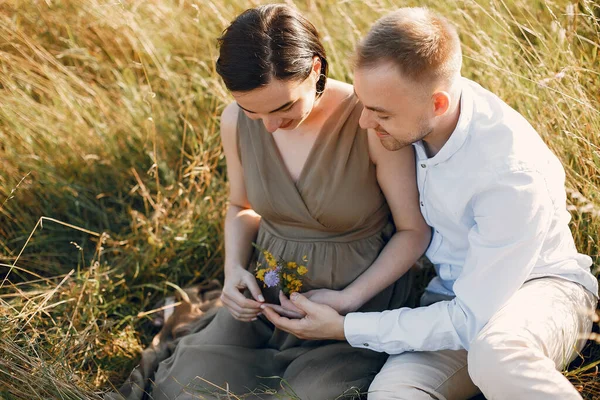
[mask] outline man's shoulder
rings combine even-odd
[[[467,89],[471,92],[473,104],[473,113],[469,128],[469,139],[464,149],[476,161],[480,163],[482,167],[494,174],[531,169],[540,169],[555,158],[534,127],[522,115],[507,104],[496,95],[474,82],[466,80]]]
[[[494,141],[495,140],[502,140],[508,137],[518,136],[523,138],[531,136],[539,137],[538,133],[523,115],[509,105],[498,96],[475,82],[469,80],[465,80],[465,91],[471,98],[473,108],[471,122],[472,133],[478,134],[484,140]]]

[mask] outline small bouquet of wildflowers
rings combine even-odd
[[[303,276],[309,271],[305,265],[300,265],[296,262],[286,261],[280,258],[278,260],[272,253],[253,244],[264,256],[267,266],[263,267],[261,263],[257,264],[255,276],[259,280],[263,282],[264,287],[272,288],[273,287],[280,287],[284,294],[289,295],[292,293],[300,291],[303,285]],[[302,260],[305,264],[308,261],[305,255]]]

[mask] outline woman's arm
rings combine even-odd
[[[392,213],[396,231],[373,264],[354,281],[343,290],[317,289],[304,293],[305,297],[314,302],[330,306],[343,315],[356,310],[377,294],[393,283],[409,270],[425,251],[430,241],[431,229],[424,221],[419,207],[414,154],[411,145],[397,151],[389,151],[385,149],[374,132],[369,131],[368,136],[370,158],[376,165],[378,182],[385,196]],[[268,305],[281,315],[293,318],[302,318],[305,314],[284,296],[280,295],[281,306]]]
[[[254,275],[246,270],[252,251],[252,243],[256,237],[260,220],[260,216],[252,210],[248,201],[243,176],[243,170],[237,148],[237,122],[239,107],[233,102],[225,108],[221,116],[221,138],[227,165],[227,173],[230,187],[229,202],[225,220],[225,281],[221,299],[225,305],[236,319],[247,321],[255,319],[260,310],[260,305],[264,300]],[[242,294],[245,289],[249,290],[255,300],[248,299]]]
[[[370,157],[376,166],[378,182],[385,196],[391,211],[396,228],[396,232],[385,246],[379,256],[368,269],[342,291],[343,296],[349,303],[349,309],[341,310],[347,312],[354,311],[398,279],[408,271],[425,251],[429,243],[431,235],[431,230],[424,220],[420,210],[415,168],[414,150],[410,145],[397,151],[389,151],[385,149],[374,132],[368,131],[368,137]]]

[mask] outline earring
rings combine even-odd
[[[318,78],[316,83],[318,83],[321,79],[323,76],[326,80],[327,76],[325,74],[321,73]],[[318,94],[322,94],[324,91],[324,89],[320,91],[318,90],[315,92]]]

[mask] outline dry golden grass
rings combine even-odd
[[[96,0],[9,0],[0,3],[0,280],[0,397],[24,399],[94,399],[126,377],[154,331],[149,316],[136,317],[171,290],[167,282],[182,286],[222,274],[222,223],[227,190],[218,133],[218,113],[230,98],[214,71],[215,39],[236,13],[265,1],[165,0],[104,1]],[[600,83],[599,64],[600,6],[591,0],[475,0],[409,1],[402,5],[427,5],[445,14],[459,26],[465,53],[464,74],[489,88],[526,116],[564,163],[567,173],[572,226],[578,248],[598,260],[600,232]],[[333,78],[352,81],[349,57],[355,44],[376,18],[396,6],[392,0],[296,0],[296,4],[319,29],[327,46]],[[596,346],[587,348],[586,357],[568,376],[588,398],[600,397],[595,365],[600,356]]]

